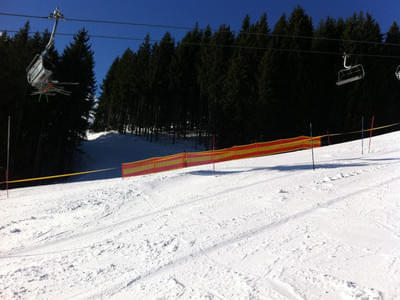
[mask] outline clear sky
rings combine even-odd
[[[283,13],[290,14],[296,5],[301,5],[312,18],[315,26],[319,20],[328,16],[336,18],[341,17],[345,18],[360,10],[371,13],[381,26],[382,32],[386,32],[394,20],[400,23],[400,0],[335,0],[331,1],[321,0],[222,0],[149,0],[145,1],[97,0],[60,0],[56,1],[46,0],[35,1],[29,0],[0,0],[0,12],[31,15],[46,16],[58,6],[66,18],[97,19],[158,24],[186,26],[191,27],[197,22],[202,29],[208,24],[215,29],[222,24],[229,24],[233,30],[238,30],[245,15],[249,14],[252,20],[256,21],[263,12],[267,13],[270,29]],[[139,38],[143,38],[148,32],[152,39],[160,39],[167,29],[158,29],[143,27],[101,24],[80,23],[66,21],[59,24],[58,32],[67,33],[75,33],[81,28],[85,27],[92,35],[112,35]],[[111,40],[92,38],[91,42],[95,55],[97,84],[100,85],[113,60],[128,48],[136,50],[141,41]],[[28,19],[6,16],[0,16],[0,29],[19,30]],[[42,31],[47,27],[50,31],[53,23],[49,20],[31,19],[31,30],[36,31]],[[71,41],[73,37],[56,36],[56,48],[61,52],[65,45]],[[186,31],[179,30],[169,30],[176,39],[182,38]]]

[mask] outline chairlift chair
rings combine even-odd
[[[27,81],[35,90],[31,95],[40,95],[53,96],[57,94],[56,93],[68,96],[72,93],[63,89],[63,85],[76,85],[79,83],[63,82],[59,82],[51,79],[53,73],[50,69],[52,65],[45,58],[49,50],[54,42],[54,38],[58,23],[58,21],[64,19],[64,17],[61,12],[57,7],[51,15],[50,13],[49,19],[55,20],[50,38],[45,48],[41,54],[37,54],[28,66],[26,70],[27,74]]]
[[[45,67],[45,64],[44,59],[42,55],[37,54],[32,61],[28,66],[26,70],[27,72],[27,80],[30,85],[38,90],[45,82],[49,82],[50,78],[52,74],[52,71]]]
[[[364,67],[360,64],[354,66],[348,65],[346,63],[349,56],[345,54],[344,55],[343,57],[344,61],[344,69],[340,70],[338,73],[338,79],[336,83],[337,86],[339,86],[352,82],[363,79],[365,75]]]

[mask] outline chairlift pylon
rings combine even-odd
[[[364,67],[360,64],[354,66],[350,65],[347,65],[347,60],[350,56],[345,53],[343,56],[344,61],[343,66],[344,64],[344,69],[340,70],[338,73],[338,79],[336,83],[337,86],[339,86],[352,82],[363,79],[365,75]]]
[[[70,85],[76,85],[79,83],[61,83],[55,80],[51,79],[53,72],[49,69],[51,68],[50,64],[46,59],[47,53],[54,43],[54,38],[57,27],[59,20],[63,20],[64,16],[58,8],[56,8],[53,13],[50,14],[48,18],[55,20],[52,31],[49,41],[44,49],[41,54],[37,54],[33,59],[26,69],[27,75],[27,81],[35,90],[31,95],[40,95],[52,96],[58,93],[69,96],[72,93],[63,89],[63,85],[69,84]]]

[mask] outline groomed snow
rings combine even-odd
[[[317,167],[314,172],[310,166],[311,154],[310,150],[216,164],[214,173],[212,166],[203,166],[126,179],[117,178],[77,182],[11,190],[9,199],[3,190],[0,195],[0,299],[177,299],[397,299],[400,295],[400,132],[372,138],[371,152],[361,156],[361,141],[314,149]],[[122,153],[107,143],[109,154]],[[146,153],[146,143],[142,141],[139,148]],[[116,140],[123,138],[113,134]]]

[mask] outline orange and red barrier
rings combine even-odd
[[[277,140],[275,141],[251,144],[212,151],[181,153],[169,156],[152,158],[140,161],[127,163],[122,163],[122,177],[136,176],[183,168],[239,159],[276,154],[281,153],[306,149],[313,147],[321,147],[321,137],[316,137],[312,138],[304,136],[294,138]]]

